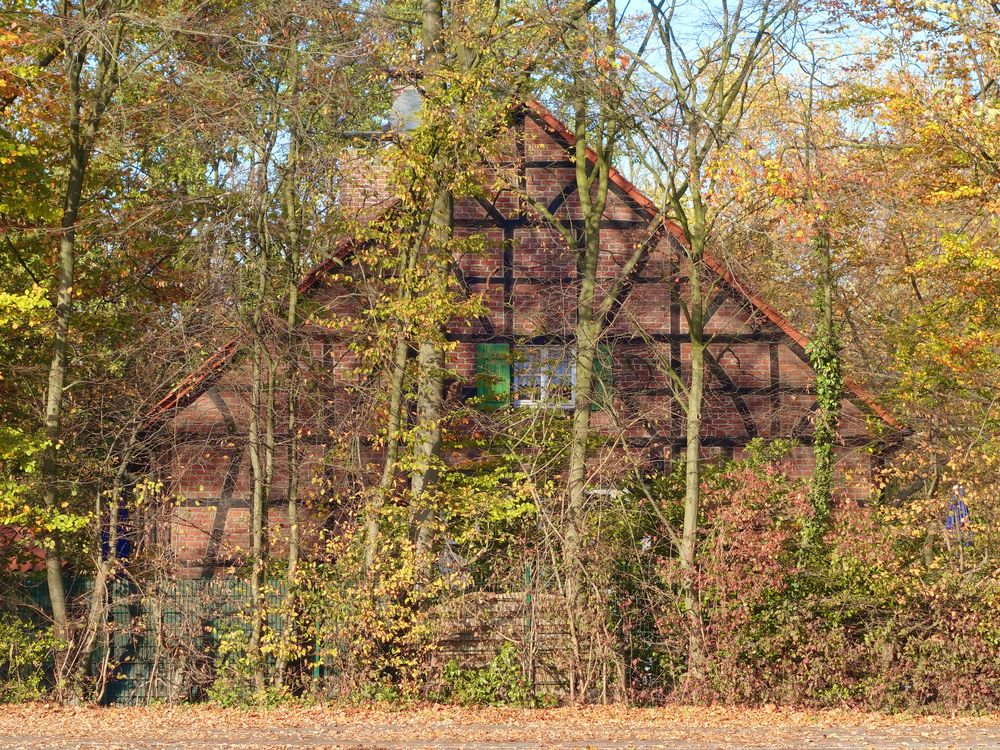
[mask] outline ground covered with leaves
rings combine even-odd
[[[404,748],[469,749],[586,748],[602,749],[653,748],[705,750],[712,748],[848,749],[933,748],[967,749],[1000,747],[1000,714],[950,717],[889,716],[841,711],[812,712],[775,709],[746,710],[726,707],[639,709],[619,707],[569,707],[543,710],[477,709],[431,706],[395,710],[379,707],[303,707],[256,711],[221,709],[205,705],[143,708],[67,708],[41,703],[10,707],[0,718],[0,747],[29,750],[195,748],[200,750],[306,748]]]

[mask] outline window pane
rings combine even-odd
[[[556,360],[550,358],[548,372],[549,376],[548,381],[547,395],[548,400],[563,403],[571,403],[573,399],[573,365],[567,358]]]
[[[544,403],[555,406],[563,406],[572,404],[575,369],[570,351],[564,346],[524,346],[517,349],[514,370],[514,400],[523,403]]]
[[[543,396],[543,381],[541,359],[541,350],[537,347],[519,347],[516,352],[516,360],[514,366],[514,399],[520,401],[540,401]]]

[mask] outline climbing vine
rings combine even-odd
[[[817,306],[820,312],[820,324],[816,336],[807,346],[809,361],[816,374],[815,382],[817,406],[813,437],[813,448],[815,464],[811,493],[812,517],[807,523],[805,529],[806,546],[809,547],[822,538],[828,526],[832,507],[834,448],[840,413],[840,404],[844,384],[842,371],[839,339],[837,327],[831,321],[831,316],[825,315],[828,298],[822,286],[817,291]]]

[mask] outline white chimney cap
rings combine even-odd
[[[412,85],[395,90],[393,102],[389,114],[389,124],[392,129],[401,132],[408,132],[417,128],[419,124],[420,111],[422,104],[422,96],[419,90]]]

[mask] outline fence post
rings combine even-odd
[[[527,662],[525,666],[527,673],[527,678],[533,692],[535,688],[535,644],[533,622],[533,579],[531,563],[529,560],[525,565],[524,581],[525,585],[525,642],[527,654]]]

